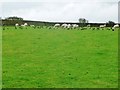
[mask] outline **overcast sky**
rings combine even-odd
[[[1,5],[2,3],[1,11],[2,9],[2,13],[0,10],[0,14],[2,15],[2,19],[3,18],[11,16],[16,16],[24,18],[25,20],[29,20],[46,21],[50,21],[67,22],[78,22],[78,19],[81,18],[85,18],[91,22],[106,22],[110,20],[116,22],[118,22],[118,1],[120,0],[2,0],[0,4]]]

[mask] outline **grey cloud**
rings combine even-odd
[[[92,0],[92,2],[89,1],[91,0],[59,0],[57,3],[57,0],[39,0],[39,2],[36,1],[38,0],[34,0],[34,2],[31,1],[33,0],[29,0],[32,2],[21,2],[14,2],[8,3],[10,2],[5,2],[10,0],[5,0],[4,2],[2,7],[3,11],[3,13],[2,17],[11,16],[19,16],[24,18],[25,19],[33,20],[52,21],[69,21],[78,22],[78,18],[85,18],[89,20],[91,22],[105,22],[109,20],[113,20],[113,21],[117,22],[118,18],[118,8],[117,4],[118,0],[106,0],[104,3],[104,0]]]

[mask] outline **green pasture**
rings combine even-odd
[[[16,29],[13,27],[9,27],[4,30],[2,30],[2,87],[5,88],[117,88],[118,86],[118,30],[112,31],[113,30],[108,30],[107,28],[103,30],[93,30],[88,28],[84,30],[77,30],[79,29],[69,30],[60,28],[58,29],[39,28],[35,29],[28,27],[30,28],[24,29]]]

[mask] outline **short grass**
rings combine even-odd
[[[3,52],[2,57],[3,71],[2,76],[3,74],[3,88],[58,88],[114,88],[118,87],[118,31],[102,30],[71,30],[55,29],[55,30],[43,28],[44,29],[34,29],[30,28],[26,29],[22,29],[17,30],[13,27],[9,27],[8,29],[2,31],[2,38],[3,44],[2,42],[3,48],[2,46]]]

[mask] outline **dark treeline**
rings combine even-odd
[[[8,20],[10,19],[6,20],[5,19],[1,21],[3,22],[0,24],[0,25],[7,26],[13,26],[17,23],[21,25],[21,24],[28,23],[28,25],[42,26],[52,26],[57,23],[62,24],[66,22],[49,22],[39,21],[22,20]],[[89,25],[92,27],[100,27],[98,26],[106,24],[107,27],[112,27],[116,24],[118,24],[118,23],[111,24],[107,23],[75,23],[67,22],[65,23],[68,24],[77,24],[81,27],[83,27]],[[119,25],[120,25],[120,24],[119,24]]]

